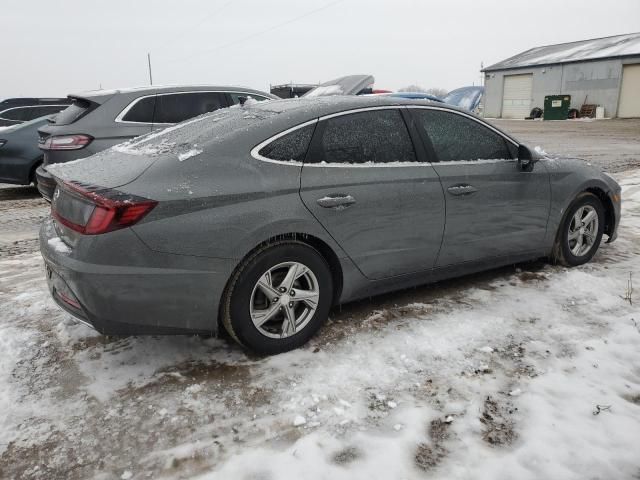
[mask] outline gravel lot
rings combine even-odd
[[[372,479],[406,478],[479,479],[607,479],[640,478],[640,464],[636,447],[640,442],[640,316],[635,293],[632,302],[624,299],[629,278],[640,270],[640,170],[628,170],[640,166],[640,120],[594,122],[552,122],[494,121],[515,136],[548,151],[584,157],[617,175],[623,183],[623,225],[618,242],[603,247],[592,263],[573,270],[536,262],[382,296],[334,309],[327,327],[304,349],[266,359],[249,356],[225,339],[193,337],[104,337],[72,320],[49,299],[36,242],[37,226],[49,208],[33,188],[0,187],[0,424],[0,479],[86,479],[207,478],[261,480],[293,478]]]
[[[583,120],[561,121],[536,121],[495,119],[489,121],[528,145],[532,147],[541,146],[546,152],[582,158],[610,173],[619,172],[640,166],[640,119]]]

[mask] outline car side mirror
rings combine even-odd
[[[538,156],[533,153],[529,148],[522,144],[518,145],[518,162],[522,170],[529,172],[533,170],[533,166],[538,160]]]
[[[248,98],[249,97],[243,96],[239,96],[238,99],[239,103],[241,106],[244,105]]]

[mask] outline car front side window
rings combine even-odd
[[[403,119],[398,109],[382,109],[346,114],[325,120],[323,136],[313,157],[313,162],[333,164],[387,164],[397,162],[417,162],[416,156],[412,142]]]
[[[504,137],[478,122],[464,115],[452,112],[430,109],[412,109],[417,118],[418,128],[422,128],[429,138],[436,154],[437,158],[440,162],[509,159],[513,158]]]

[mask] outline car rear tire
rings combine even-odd
[[[281,241],[259,248],[243,261],[233,274],[223,296],[221,312],[222,323],[229,334],[242,346],[259,354],[271,355],[295,349],[306,343],[318,330],[326,320],[333,300],[333,283],[329,265],[321,254],[309,245],[295,241]]]
[[[599,247],[604,230],[605,214],[604,208],[599,198],[593,194],[586,192],[577,196],[569,208],[558,232],[553,254],[554,261],[567,266],[578,266],[590,261]]]

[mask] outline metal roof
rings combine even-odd
[[[634,33],[553,45],[533,48],[483,69],[483,71],[492,71],[574,62],[627,56],[640,55],[640,32]]]

